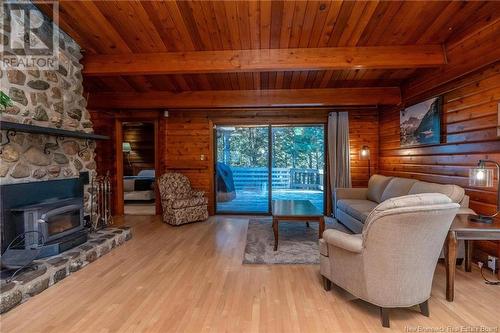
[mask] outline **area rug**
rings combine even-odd
[[[247,239],[243,260],[243,264],[319,264],[318,227],[318,223],[314,222],[310,222],[310,227],[306,227],[306,223],[290,222],[279,222],[279,237],[278,250],[273,252],[274,238],[271,219],[250,219],[248,224]],[[349,232],[345,227],[338,223],[335,219],[326,218],[326,229],[337,229],[345,232]]]

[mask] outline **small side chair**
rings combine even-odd
[[[162,203],[163,219],[164,222],[172,225],[179,225],[193,222],[202,221],[208,219],[208,201],[203,192],[192,189],[189,179],[185,175],[178,173],[164,173],[158,180],[158,185]]]

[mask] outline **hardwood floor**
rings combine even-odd
[[[500,287],[484,285],[476,267],[471,274],[457,270],[455,303],[448,303],[445,298],[444,266],[440,264],[437,269],[430,304],[430,318],[422,316],[417,309],[391,311],[391,329],[381,328],[378,308],[356,299],[336,287],[327,293],[323,289],[317,265],[241,265],[248,219],[243,217],[213,217],[207,222],[174,227],[161,223],[158,217],[144,216],[126,216],[124,222],[133,226],[133,239],[32,299],[0,317],[1,332],[316,332],[370,332],[407,331],[406,328],[480,325],[497,328],[500,324],[499,313]]]
[[[153,202],[154,203],[138,204],[134,203],[130,204],[125,204],[124,207],[124,214],[127,215],[155,215],[155,203]]]

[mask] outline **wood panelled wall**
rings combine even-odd
[[[211,126],[205,112],[189,112],[189,114],[184,114],[183,112],[169,111],[169,118],[163,120],[164,126],[164,132],[160,132],[160,144],[162,144],[165,152],[162,156],[162,166],[169,171],[179,172],[185,174],[190,180],[193,187],[206,193],[209,198],[209,206],[213,206],[213,196],[210,192],[212,181],[211,177],[212,171],[211,164],[214,161],[210,155],[211,139]]]
[[[327,123],[327,114],[333,110],[317,109],[276,109],[272,110],[169,110],[169,117],[165,119],[165,132],[160,136],[166,147],[162,165],[167,169],[182,172],[190,178],[193,187],[205,191],[209,196],[209,206],[213,208],[214,198],[211,190],[213,179],[213,124],[290,124]],[[378,109],[364,109],[362,110],[349,110],[350,120],[352,177],[354,186],[366,186],[368,178],[368,166],[367,161],[359,161],[359,148],[366,143],[371,149],[371,159],[372,173],[377,170],[378,160]]]
[[[350,154],[352,185],[354,187],[367,187],[369,178],[368,166],[370,165],[370,174],[372,175],[378,171],[379,157],[379,112],[374,110],[368,111],[358,110],[360,111],[351,111],[349,114],[349,128]],[[368,146],[370,150],[370,163],[366,160],[361,160],[359,156],[360,148],[365,145]]]
[[[94,133],[110,136],[110,140],[100,140],[96,141],[96,159],[97,173],[100,175],[104,175],[109,171],[113,178],[116,176],[115,164],[116,154],[116,150],[114,146],[115,124],[115,119],[116,113],[112,111],[98,110],[100,111],[89,110],[93,124]]]
[[[379,172],[386,175],[413,178],[431,182],[456,184],[465,188],[467,194],[471,197],[470,207],[479,213],[492,213],[495,209],[497,180],[493,189],[469,188],[468,183],[468,171],[471,166],[476,165],[479,159],[492,159],[500,162],[500,139],[497,135],[498,113],[498,104],[500,100],[500,61],[471,74],[426,92],[420,96],[406,101],[410,105],[432,96],[443,94],[442,136],[441,144],[424,147],[401,149],[399,142],[399,117],[400,107],[380,111],[380,151]],[[500,248],[496,242],[479,242],[477,255],[481,256],[481,251],[485,251],[497,256],[500,256]]]
[[[154,143],[154,124],[151,122],[123,122],[123,142],[129,142],[131,145],[131,151],[127,161],[126,153],[124,156],[124,175],[136,175],[137,172],[143,169],[154,169],[155,160],[154,151],[155,148]]]
[[[109,171],[113,188],[112,189],[112,193],[116,193],[118,181],[116,165],[117,151],[115,144],[115,122],[116,112],[103,110],[89,110],[93,124],[94,132],[101,135],[106,135],[111,138],[108,140],[102,140],[96,141],[95,155],[96,165],[96,170],[99,175],[106,175]],[[114,215],[116,211],[117,201],[116,196],[112,194],[113,199],[112,212]]]

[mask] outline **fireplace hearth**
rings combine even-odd
[[[88,239],[85,243],[58,255],[36,260],[35,259],[33,269],[26,269],[17,275],[9,282],[11,276],[11,272],[1,272],[0,279],[1,290],[0,291],[0,314],[4,313],[42,292],[51,286],[59,282],[71,274],[79,270],[108,253],[132,238],[131,227],[124,226],[103,229],[97,232],[90,233]]]
[[[39,258],[33,261],[33,265],[29,268],[24,269],[12,278],[13,270],[0,270],[0,315],[62,280],[66,277],[103,256],[132,237],[130,228],[125,226],[104,229],[90,233],[84,225],[84,191],[85,177],[77,178],[22,183],[0,184],[0,230],[2,255],[13,238],[25,231],[36,230],[44,235],[44,247]]]

